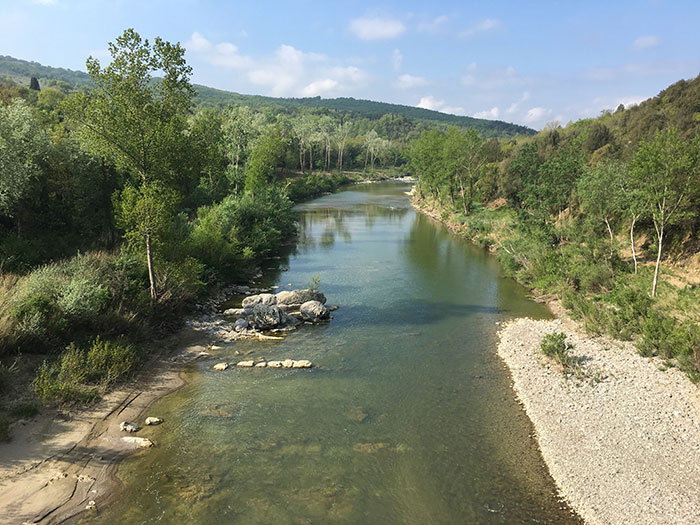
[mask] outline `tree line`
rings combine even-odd
[[[664,281],[664,262],[690,257],[700,251],[696,239],[700,218],[700,137],[671,125],[645,133],[633,145],[625,129],[608,127],[610,112],[598,118],[563,127],[554,122],[532,139],[498,141],[484,139],[474,132],[456,129],[426,131],[408,146],[409,170],[419,179],[418,198],[442,210],[443,216],[463,226],[470,237],[494,249],[512,273],[525,283],[545,293],[556,293],[573,312],[587,322],[589,328],[624,338],[636,338],[642,351],[678,360],[681,366],[700,380],[700,314],[696,289],[692,283],[677,286]]]

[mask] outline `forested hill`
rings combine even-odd
[[[257,108],[275,106],[290,108],[306,107],[311,108],[324,108],[350,114],[354,116],[376,120],[387,114],[401,115],[420,121],[476,129],[483,137],[508,137],[518,135],[533,135],[536,131],[527,127],[505,122],[449,114],[417,107],[344,97],[324,99],[320,97],[296,98],[279,98],[254,95],[246,95],[195,85],[198,92],[197,100],[199,104],[205,107],[221,107],[231,104],[237,104]]]
[[[246,95],[195,84],[197,106],[220,108],[234,104],[252,107],[258,109],[265,107],[276,107],[290,109],[307,108],[326,109],[348,114],[353,118],[366,118],[370,120],[378,120],[384,115],[390,114],[403,116],[417,121],[444,127],[451,125],[475,129],[485,138],[497,137],[503,138],[521,135],[533,135],[536,131],[524,126],[498,121],[448,114],[416,107],[350,98],[338,98],[324,99],[320,97],[304,98],[280,98],[255,95]],[[57,85],[67,90],[85,86],[91,82],[89,76],[84,72],[46,66],[36,63],[0,55],[0,75],[8,76],[27,84],[32,76],[38,78],[42,86]]]

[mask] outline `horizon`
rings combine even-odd
[[[499,2],[487,6],[440,2],[425,8],[416,2],[385,4],[380,9],[371,3],[342,3],[330,7],[308,2],[293,6],[276,2],[267,3],[264,17],[250,4],[233,6],[226,3],[157,0],[145,5],[129,0],[11,0],[0,9],[0,54],[51,66],[84,71],[87,56],[108,61],[107,45],[129,26],[151,41],[158,36],[186,47],[186,59],[193,69],[192,83],[236,93],[289,98],[351,98],[426,108],[450,114],[503,121],[540,129],[550,122],[565,123],[599,115],[601,111],[639,103],[679,80],[693,78],[700,72],[700,59],[692,53],[700,47],[700,38],[692,27],[700,6],[686,1],[668,6],[659,1],[587,4],[585,12],[561,2],[540,3],[536,8]],[[71,41],[54,44],[70,33]]]

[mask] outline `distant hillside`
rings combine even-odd
[[[245,95],[199,85],[195,85],[197,96],[195,101],[198,106],[219,108],[234,104],[244,105],[256,108],[269,107],[279,107],[291,109],[306,108],[326,109],[349,114],[354,117],[376,120],[387,114],[399,115],[424,123],[442,126],[451,125],[476,129],[483,137],[510,137],[518,135],[533,135],[536,131],[527,127],[509,123],[448,114],[416,107],[350,98],[323,99],[319,97],[307,98],[279,98],[256,95]],[[90,84],[90,78],[86,73],[68,69],[51,67],[7,56],[0,56],[0,75],[8,76],[24,83],[31,77],[39,78],[41,86],[53,84],[57,81],[64,82],[76,89]]]
[[[204,86],[196,85],[198,93],[198,104],[204,107],[223,107],[230,104],[238,104],[257,108],[273,106],[288,108],[297,108],[301,107],[329,109],[354,115],[372,120],[376,120],[387,114],[402,115],[418,121],[473,128],[477,130],[485,137],[508,137],[518,135],[533,135],[536,131],[527,127],[504,122],[449,114],[431,110],[410,106],[343,97],[339,98],[324,99],[320,97],[300,98],[279,98],[256,95],[245,95],[216,89]]]

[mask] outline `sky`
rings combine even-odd
[[[158,36],[186,47],[186,59],[193,68],[193,82],[240,93],[290,97],[313,96],[330,97],[347,96],[422,107],[451,113],[513,122],[540,129],[553,120],[565,123],[599,115],[604,110],[641,102],[682,78],[692,78],[700,74],[700,1],[649,0],[621,1],[427,1],[382,2],[313,1],[79,0],[0,0],[0,53],[56,67],[84,70],[88,55],[108,62],[107,43],[131,26],[145,38]]]

